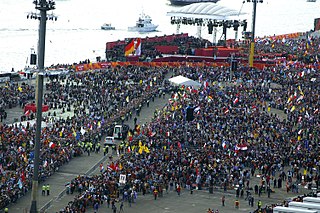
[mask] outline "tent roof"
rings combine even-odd
[[[201,86],[201,84],[200,83],[190,79],[180,75],[169,79],[170,82],[174,84],[179,85],[192,86],[197,87],[197,88]]]
[[[184,17],[189,18],[203,18],[219,20],[229,20],[237,18],[239,15],[243,15],[247,13],[242,13],[236,10],[232,9],[219,5],[215,3],[211,3],[205,2],[207,3],[196,3],[185,6],[175,11],[168,12],[166,16]]]

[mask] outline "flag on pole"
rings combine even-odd
[[[239,102],[239,98],[238,97],[234,99],[236,100],[233,101],[233,104],[237,104]]]
[[[24,115],[28,117],[31,113],[30,110],[27,110]]]
[[[141,38],[137,38],[135,41],[135,45],[134,50],[135,48],[135,54],[136,56],[140,56],[141,54]]]
[[[130,39],[128,43],[126,44],[125,49],[125,56],[129,56],[134,50],[134,39]]]

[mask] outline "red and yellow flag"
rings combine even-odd
[[[125,56],[127,56],[131,54],[132,54],[132,53],[134,50],[134,45],[135,47],[134,40],[135,39],[130,39],[126,46],[125,47]]]

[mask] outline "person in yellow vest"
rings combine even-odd
[[[262,205],[262,203],[260,199],[257,204],[258,209],[261,209]]]
[[[45,196],[46,191],[46,187],[45,183],[42,187],[42,196]]]

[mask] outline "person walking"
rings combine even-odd
[[[120,213],[120,212],[124,212],[124,205],[122,200],[121,202],[119,212]]]
[[[255,197],[251,196],[251,207],[255,206],[254,205],[254,198]]]
[[[97,202],[96,201],[93,207],[94,209],[94,213],[97,213],[99,208],[99,203]]]
[[[177,192],[178,196],[180,196],[181,190],[180,184],[178,184],[177,187]]]
[[[261,209],[262,205],[262,201],[260,199],[257,204],[258,209]]]
[[[225,206],[225,196],[223,195],[221,199],[222,205],[223,206]]]
[[[153,192],[154,196],[154,200],[156,200],[158,195],[158,190],[156,189],[155,188]]]
[[[42,187],[42,196],[45,196],[46,192],[46,187],[45,183]]]
[[[235,201],[235,208],[239,209],[240,205],[240,203],[238,199]]]
[[[48,197],[50,194],[50,185],[48,183],[46,187],[47,195]]]

